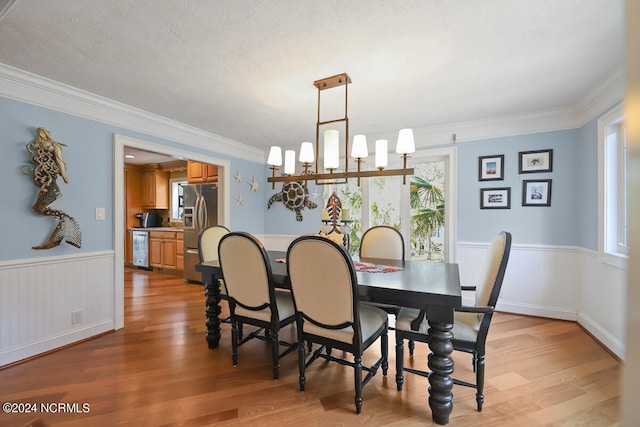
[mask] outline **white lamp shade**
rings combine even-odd
[[[351,158],[366,158],[368,155],[366,136],[361,134],[359,135],[355,135],[354,137],[351,154]]]
[[[339,165],[339,132],[336,130],[324,130],[324,169],[337,169]]]
[[[314,161],[314,151],[313,144],[310,142],[303,142],[301,145],[299,157],[299,161],[303,163],[313,163]]]
[[[273,166],[281,166],[282,164],[282,152],[280,147],[278,146],[271,146],[268,158],[267,164]]]
[[[382,139],[380,140],[376,140],[375,157],[375,167],[379,169],[383,169],[387,166],[388,144],[387,140]]]
[[[397,144],[396,149],[396,153],[403,154],[409,154],[415,152],[415,146],[413,133],[413,129],[401,129],[399,132]]]
[[[285,150],[285,156],[284,173],[287,175],[293,175],[295,172],[295,151],[293,150]]]

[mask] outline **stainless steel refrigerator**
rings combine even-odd
[[[217,189],[217,184],[191,184],[184,187],[183,195],[184,217],[184,280],[192,282],[201,282],[201,273],[195,271],[195,265],[199,263],[198,248],[198,237],[201,231],[208,226],[217,225],[217,198],[218,194]]]

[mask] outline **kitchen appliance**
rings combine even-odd
[[[153,227],[160,227],[160,218],[158,214],[147,212],[143,213],[139,213],[135,215],[138,220],[138,227],[144,228]]]
[[[149,269],[149,231],[134,230],[132,231],[133,247],[133,264],[141,268]]]
[[[217,225],[217,210],[218,206],[217,199],[218,193],[217,184],[191,184],[183,187],[183,191],[184,213],[183,217],[184,227],[184,277],[185,281],[201,283],[201,273],[195,271],[195,265],[200,262],[198,252],[198,237],[201,231],[208,226]]]

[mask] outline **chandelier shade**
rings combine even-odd
[[[339,167],[339,134],[338,130],[332,130],[324,130],[324,169],[331,171]]]
[[[387,165],[388,159],[387,160],[388,141],[384,139],[376,140],[375,163],[375,167],[380,170],[384,169]]]
[[[360,134],[354,136],[353,144],[351,153],[351,157],[356,159],[360,158],[360,159],[368,157],[367,141],[365,135]]]
[[[299,160],[302,164],[307,163],[311,164],[315,161],[313,144],[310,142],[302,142],[300,150]]]
[[[377,140],[375,146],[375,164],[376,170],[361,170],[361,164],[369,156],[366,137],[363,133],[354,136],[350,157],[356,159],[357,171],[349,171],[349,129],[348,106],[348,87],[351,82],[350,77],[345,73],[315,81],[314,85],[318,90],[318,114],[316,128],[315,157],[312,142],[305,142],[301,144],[299,160],[305,171],[299,175],[295,175],[295,152],[286,149],[285,154],[284,176],[276,176],[276,172],[282,164],[281,148],[277,146],[271,147],[267,162],[272,170],[272,176],[267,179],[274,187],[276,182],[307,181],[315,181],[318,185],[346,183],[347,178],[357,178],[359,186],[361,178],[402,175],[405,184],[407,175],[413,175],[414,169],[406,166],[407,156],[415,151],[415,144],[412,129],[403,129],[399,131],[396,153],[403,155],[403,169],[385,169],[387,165],[388,147],[387,140]],[[344,86],[344,117],[339,117],[331,120],[321,121],[320,117],[321,107],[321,94],[323,90]],[[332,128],[342,122],[344,129],[344,164],[342,172],[340,168],[341,153],[340,142],[340,132]],[[329,172],[320,172],[319,167],[319,162],[321,139],[320,129],[326,125],[333,127],[322,131],[322,139],[323,169]],[[315,173],[308,170],[315,161]]]
[[[271,166],[281,166],[282,164],[282,151],[280,147],[276,146],[272,146],[270,149],[269,155],[267,163]]]
[[[285,150],[285,156],[284,171],[285,175],[294,175],[295,173],[295,151],[293,150]]]

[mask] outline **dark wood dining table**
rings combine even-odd
[[[397,271],[384,272],[356,271],[360,300],[417,308],[425,313],[429,324],[431,340],[429,346],[432,354],[428,357],[429,377],[429,403],[434,421],[439,424],[447,424],[453,408],[452,399],[453,380],[451,376],[454,368],[453,360],[450,356],[453,350],[451,341],[454,315],[454,309],[461,307],[461,292],[458,265],[453,263],[439,263],[420,261],[404,261],[369,258],[363,258],[360,262],[383,266],[400,267]],[[201,273],[205,289],[206,338],[209,348],[217,348],[220,340],[220,290],[219,279],[223,278],[218,260],[199,263],[195,269]],[[285,262],[286,253],[281,251],[268,251],[274,281],[277,287],[290,288]]]

